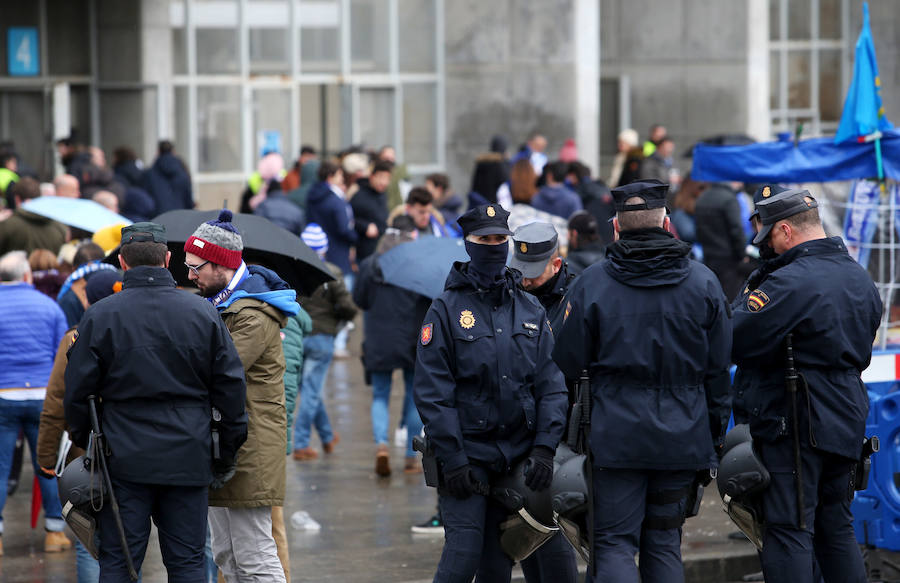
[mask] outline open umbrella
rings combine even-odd
[[[92,200],[50,196],[42,196],[25,202],[21,207],[25,210],[52,219],[69,226],[93,233],[105,227],[119,224],[124,225],[131,225],[132,221],[108,209]]]
[[[425,237],[417,240],[399,245],[381,255],[378,260],[385,281],[393,285],[415,292],[433,299],[442,293],[446,279],[455,261],[465,261],[469,259],[465,249],[463,240],[450,238]]]
[[[233,224],[241,233],[244,247],[243,258],[247,263],[257,263],[273,270],[293,288],[308,296],[321,284],[334,279],[316,253],[309,248],[300,238],[260,216],[247,214],[233,214]],[[177,283],[186,287],[192,286],[183,263],[185,259],[184,244],[200,224],[217,218],[220,211],[173,210],[154,217],[153,222],[166,226],[169,250],[173,253],[169,267]],[[117,249],[107,257],[106,261],[118,265]]]

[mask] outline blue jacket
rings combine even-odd
[[[574,213],[583,209],[582,201],[579,195],[564,185],[557,186],[544,186],[534,197],[531,204],[536,209],[567,219]]]
[[[354,218],[352,209],[349,203],[331,191],[327,182],[321,181],[312,186],[307,196],[307,217],[308,223],[316,223],[323,229],[328,237],[328,250],[326,254],[326,260],[338,266],[344,274],[351,273],[351,268],[349,256],[350,249],[357,241],[358,237],[354,227]]]
[[[535,446],[542,446],[555,450],[563,433],[566,421],[567,393],[562,375],[551,359],[553,340],[543,309],[536,300],[518,287],[517,272],[508,270],[504,282],[488,290],[480,289],[467,274],[469,264],[457,262],[448,277],[443,294],[434,300],[425,317],[417,348],[414,399],[438,458],[446,472],[473,462],[499,472],[506,472]]]
[[[305,218],[303,210],[288,199],[287,195],[279,190],[271,190],[267,192],[266,199],[259,204],[252,213],[266,218],[276,225],[300,237],[300,235],[305,225]]]
[[[731,330],[731,313],[718,280],[707,267],[689,259],[690,247],[659,228],[622,232],[622,239],[609,246],[607,259],[586,269],[569,290],[565,319],[553,357],[566,376],[574,380],[585,368],[589,371],[592,395],[591,442],[594,464],[599,467],[671,470],[696,470],[716,465],[715,447],[723,438],[730,414],[729,377]]]
[[[802,377],[798,399],[800,422],[809,444],[821,450],[856,459],[860,454],[869,404],[866,388],[859,375],[870,363],[872,346],[882,313],[882,303],[876,288],[867,272],[849,256],[841,238],[834,237],[804,242],[767,263],[750,277],[742,293],[733,303],[734,317],[733,358],[739,369],[735,382],[735,417],[741,421],[748,421],[754,439],[773,441],[791,436],[789,400],[785,398],[785,337],[791,332],[796,370]]]
[[[68,327],[63,312],[52,299],[36,290],[31,284],[24,283],[0,284],[0,345],[0,388],[39,388],[46,387],[59,344]]]
[[[156,160],[151,168],[143,174],[143,187],[151,195],[155,202],[155,212],[159,214],[172,210],[193,208],[194,204],[190,176],[182,161],[173,154],[162,154]]]

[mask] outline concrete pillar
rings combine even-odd
[[[599,171],[600,155],[599,145],[600,71],[600,8],[598,0],[575,0],[573,14],[575,74],[575,127],[579,158],[595,172]]]
[[[746,133],[759,141],[767,141],[771,139],[770,93],[769,54],[768,48],[769,32],[769,2],[765,0],[748,0],[747,5],[747,112]]]

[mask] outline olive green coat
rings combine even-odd
[[[242,298],[235,301],[220,313],[231,335],[244,368],[247,389],[246,398],[246,409],[248,417],[248,438],[238,452],[236,472],[223,488],[209,491],[209,505],[243,508],[283,505],[285,494],[286,462],[286,417],[283,379],[285,364],[280,331],[287,323],[287,316],[275,307],[256,299]]]

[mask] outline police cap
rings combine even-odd
[[[759,216],[759,210],[755,207],[761,203],[761,202],[781,193],[791,190],[788,188],[773,184],[766,184],[757,189],[753,195],[754,210],[750,216],[751,221],[754,218]]]
[[[165,244],[167,243],[166,231],[165,226],[151,222],[137,222],[122,228],[121,232],[122,236],[121,243],[123,245],[134,242],[153,242]]]
[[[558,248],[558,235],[555,228],[551,224],[544,222],[534,222],[518,227],[513,235],[514,247],[514,254],[508,266],[521,272],[523,277],[531,279],[539,276],[544,270],[548,260]]]
[[[634,182],[612,189],[611,193],[614,198],[616,211],[621,212],[655,209],[665,207],[669,185],[653,178]],[[626,201],[634,197],[640,198],[645,202],[626,205]]]
[[[817,202],[813,199],[808,190],[794,189],[773,196],[759,203],[757,207],[762,226],[752,243],[758,245],[768,237],[774,225],[779,221],[817,207]]]
[[[464,214],[457,221],[463,232],[464,236],[473,235],[479,236],[496,234],[501,235],[510,235],[514,234],[508,229],[508,221],[509,213],[498,204],[483,205],[470,209]]]

